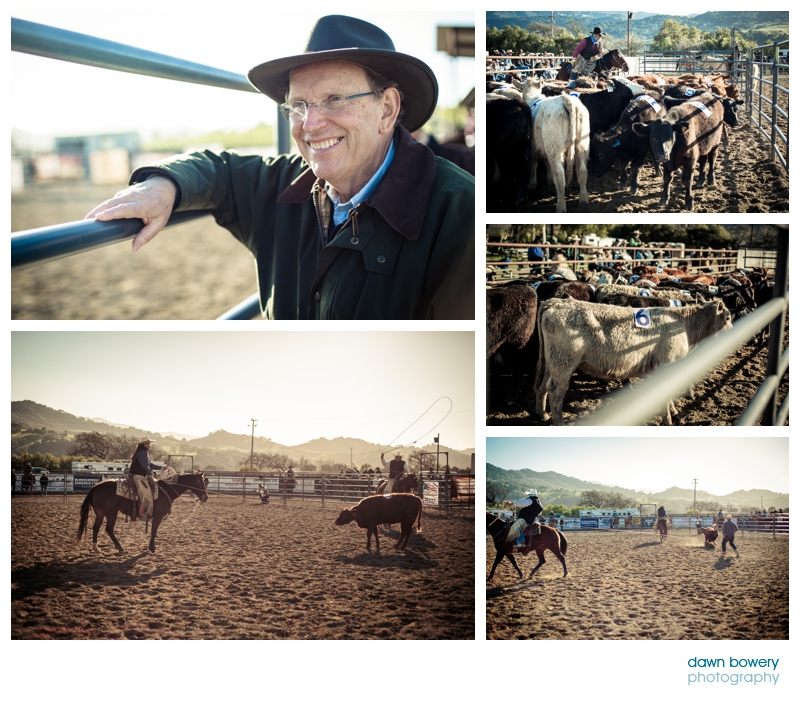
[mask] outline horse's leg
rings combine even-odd
[[[524,578],[523,573],[519,567],[513,554],[513,548],[511,552],[510,550],[506,555],[516,570],[520,578]],[[501,558],[502,560],[502,555]]]
[[[563,566],[564,572],[563,576],[566,577],[568,572],[567,569],[565,558],[559,547],[555,549],[551,548],[551,550],[556,556],[559,560]]]
[[[116,537],[114,532],[114,528],[118,512],[110,512],[107,517],[106,522],[106,532],[110,537],[116,548],[119,554],[125,553],[119,542]]]
[[[531,571],[528,578],[531,578],[537,572],[540,567],[546,563],[544,555],[544,549],[540,548],[537,548],[536,551],[539,561],[538,563]]]
[[[102,553],[97,544],[98,534],[101,526],[103,522],[105,516],[95,507],[95,521],[92,530],[93,534],[92,541],[92,550],[96,553]]]
[[[158,528],[161,522],[161,517],[159,516],[157,517],[154,515],[151,533],[151,537],[149,545],[149,550],[152,554],[156,552],[155,543],[156,536]]]

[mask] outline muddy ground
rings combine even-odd
[[[763,345],[753,344],[741,347],[703,379],[694,385],[695,399],[676,398],[674,402],[678,412],[672,417],[674,425],[734,425],[766,377],[768,350],[768,342]],[[534,411],[533,370],[526,378],[524,390],[513,405],[506,404],[506,394],[512,378],[501,368],[487,364],[487,425],[550,425],[551,421],[542,422]],[[613,401],[606,390],[606,382],[578,373],[573,375],[563,405],[564,419],[567,424],[588,415],[608,402],[624,402],[629,393],[636,393],[636,384],[622,391]],[[788,370],[780,386],[779,404],[789,390],[789,375]],[[784,347],[789,344],[789,316],[787,312],[784,330]],[[647,424],[663,425],[663,418],[657,417]],[[614,383],[614,391],[619,387],[620,383]]]
[[[89,252],[42,264],[11,270],[11,319],[214,319],[254,293],[257,288],[254,260],[249,251],[209,217],[164,230],[154,240],[134,254],[129,240]],[[82,220],[95,206],[114,195],[124,185],[103,187],[77,183],[41,185],[11,196],[12,232]]]
[[[382,553],[366,552],[366,533],[353,524],[334,526],[340,507],[263,505],[253,500],[243,504],[240,498],[214,497],[196,507],[190,498],[182,498],[157,534],[157,554],[149,553],[143,523],[117,523],[116,535],[127,552],[119,556],[104,531],[100,535],[101,556],[91,552],[91,539],[74,545],[82,496],[12,498],[11,639],[472,639],[475,635],[475,584],[474,513],[465,511],[448,517],[431,509],[423,510],[421,534],[413,533],[405,553],[394,550],[400,527],[380,528]]]
[[[568,577],[562,578],[562,566],[550,552],[545,552],[546,563],[530,581],[527,576],[538,561],[535,555],[516,558],[525,578],[520,580],[509,561],[503,560],[486,590],[487,639],[605,639],[646,640],[681,639],[703,640],[760,639],[775,640],[789,638],[789,538],[737,533],[736,542],[741,556],[737,558],[729,549],[723,558],[720,538],[716,550],[703,547],[703,537],[687,531],[671,531],[665,542],[659,542],[653,531],[627,532],[621,530],[602,533],[566,532]],[[495,556],[493,541],[487,537],[486,570],[487,577]]]
[[[693,213],[768,213],[789,212],[789,175],[778,161],[770,162],[769,142],[756,127],[749,124],[745,111],[740,110],[741,127],[728,129],[729,141],[721,145],[716,164],[716,185],[693,190],[695,200]],[[655,175],[652,157],[648,157],[640,172],[638,193],[634,196],[619,187],[620,173],[617,166],[600,178],[589,175],[588,181],[589,203],[587,207],[579,204],[579,191],[575,181],[567,197],[567,213],[638,213],[685,212],[685,190],[679,178],[673,176],[670,199],[665,208],[659,204],[663,190],[663,177]],[[530,192],[528,202],[518,206],[508,202],[489,206],[492,212],[556,213],[556,189],[548,182],[544,162],[540,162],[537,188]],[[779,93],[778,103],[788,114],[788,95]],[[778,122],[788,138],[788,124],[782,117]],[[788,88],[788,74],[781,77],[781,84]],[[772,108],[764,104],[761,110],[768,113]],[[699,174],[695,170],[695,183]]]

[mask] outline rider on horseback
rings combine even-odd
[[[573,53],[573,59],[574,63],[571,74],[569,86],[575,88],[578,75],[588,75],[592,73],[596,62],[605,52],[600,40],[603,33],[599,27],[595,27],[592,34],[582,40],[577,46]]]
[[[163,468],[150,462],[148,453],[153,440],[146,436],[139,438],[138,445],[132,458],[129,473],[134,483],[144,512],[139,514],[149,521],[153,516],[153,496],[152,487],[155,482],[152,467]]]
[[[381,461],[384,467],[389,469],[389,476],[384,490],[384,494],[388,494],[392,492],[396,482],[409,473],[409,468],[407,464],[403,459],[402,454],[396,453],[394,459],[390,462],[384,461],[384,453],[381,453]]]
[[[517,540],[516,546],[524,547],[526,542],[525,529],[534,524],[536,519],[543,512],[543,507],[541,503],[536,490],[528,491],[528,497],[517,501],[506,501],[506,505],[521,508],[518,514],[517,520],[509,530],[507,541]]]

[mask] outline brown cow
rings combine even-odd
[[[367,529],[367,551],[371,551],[371,535],[375,534],[376,550],[380,551],[378,525],[400,523],[401,527],[401,536],[395,548],[405,549],[407,545],[412,532],[414,520],[418,520],[417,531],[421,532],[422,499],[415,495],[406,493],[393,493],[391,494],[370,496],[361,500],[357,505],[349,509],[343,509],[335,521],[335,525],[344,525],[354,521],[361,529]]]
[[[715,542],[718,537],[718,532],[716,528],[712,527],[704,527],[700,529],[700,533],[704,535],[705,539],[705,547],[712,546],[710,547],[715,548]]]

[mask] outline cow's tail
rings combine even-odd
[[[565,152],[565,188],[569,188],[573,179],[574,166],[576,157],[576,142],[578,134],[578,122],[579,118],[571,97],[565,96],[565,105],[567,116],[568,131],[566,137],[567,148]]]
[[[539,305],[537,312],[536,333],[538,337],[538,356],[536,369],[535,373],[534,388],[535,397],[538,399],[540,393],[544,393],[546,389],[540,389],[542,383],[545,382],[545,350],[543,342],[542,323],[543,305]],[[537,413],[540,408],[536,408]]]
[[[75,540],[75,543],[80,542],[85,536],[86,528],[88,520],[89,510],[92,500],[92,492],[94,489],[92,488],[87,495],[81,506],[80,515],[80,521]]]

